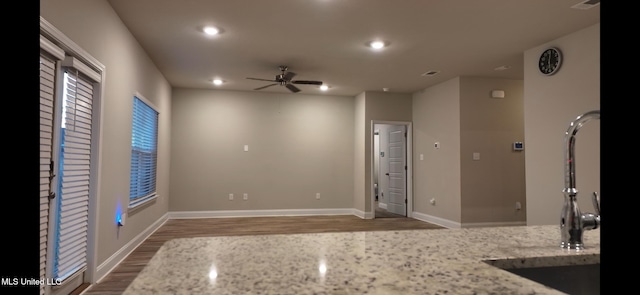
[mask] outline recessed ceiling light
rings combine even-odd
[[[319,90],[326,91],[329,89],[329,86],[326,85],[321,85],[319,88],[321,89]]]
[[[375,40],[368,43],[368,46],[372,48],[373,49],[381,49],[389,45],[388,44],[388,43],[384,41],[379,40]]]
[[[220,31],[220,29],[210,26],[208,26],[203,28],[203,32],[207,34],[208,35],[217,35]]]
[[[219,79],[215,79],[212,81],[214,85],[221,85],[223,84],[223,80]]]

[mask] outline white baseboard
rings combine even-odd
[[[438,217],[433,216],[418,212],[414,211],[413,213],[412,211],[412,217],[419,220],[431,223],[442,226],[448,228],[461,228],[461,227],[460,223],[459,223]]]
[[[103,279],[131,253],[151,235],[165,223],[168,219],[168,214],[165,214],[155,222],[142,232],[130,241],[117,251],[101,264],[97,267],[96,274],[96,278],[99,278],[95,281],[98,283]]]
[[[373,219],[374,217],[373,213],[371,212],[367,212],[356,209],[352,209],[352,214],[363,219]]]
[[[526,225],[526,221],[510,222],[498,222],[476,223],[460,223],[445,219],[414,211],[412,214],[413,218],[435,224],[448,228],[467,228],[488,227],[511,226],[519,226]]]
[[[176,211],[168,212],[169,219],[184,219],[207,218],[218,218],[241,217],[256,217],[279,216],[302,216],[325,215],[354,215],[353,209],[349,208],[332,208],[330,209],[308,209],[260,210],[226,210],[204,211]]]

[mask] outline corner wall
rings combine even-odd
[[[588,111],[600,109],[600,23],[525,51],[524,118],[525,116],[526,165],[527,225],[538,225],[559,224],[563,201],[564,177],[564,135],[570,123],[578,116]],[[595,212],[591,203],[591,192],[600,191],[600,120],[593,120],[585,124],[576,136],[576,181],[579,205],[583,212]],[[537,69],[538,57],[543,50],[551,46],[558,47],[564,55],[560,70],[552,76],[543,76]],[[610,96],[605,99],[615,99]]]
[[[460,114],[461,212],[461,221],[464,227],[488,224],[526,224],[525,168],[526,143],[524,150],[518,151],[513,149],[513,142],[524,142],[524,131],[523,80],[518,80],[466,77],[462,77],[460,85]],[[504,90],[505,98],[493,98],[491,94],[492,90]],[[516,203],[520,203],[520,209],[516,208]],[[474,159],[474,154],[480,157]]]

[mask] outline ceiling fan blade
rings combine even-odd
[[[294,80],[296,81],[291,81],[291,83],[298,84],[315,85],[322,85],[323,83],[322,81],[318,81],[302,80]]]
[[[286,72],[283,77],[284,80],[289,81],[297,74],[293,72]]]
[[[255,80],[262,81],[277,82],[277,81],[270,79],[253,78],[248,77],[245,79]]]
[[[286,87],[287,88],[292,92],[296,93],[300,91],[300,89],[293,85],[289,84],[287,84]]]
[[[275,84],[271,84],[256,88],[253,90],[260,90],[271,86],[278,85],[277,83],[273,83]]]

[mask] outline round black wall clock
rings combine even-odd
[[[561,65],[562,61],[562,53],[558,48],[552,47],[544,50],[540,55],[538,63],[538,67],[541,73],[545,75],[552,75],[556,73],[559,69]]]

